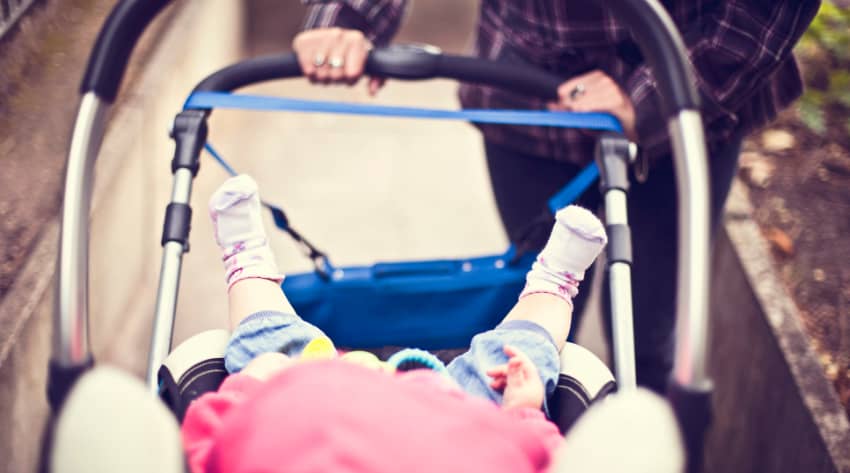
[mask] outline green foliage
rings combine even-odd
[[[799,44],[796,52],[803,62],[806,70],[806,81],[807,89],[799,104],[800,119],[811,129],[818,134],[825,134],[832,119],[844,123],[835,123],[844,127],[850,134],[850,7],[836,5],[833,0],[823,0],[820,10]]]

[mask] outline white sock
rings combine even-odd
[[[593,213],[581,207],[572,205],[559,211],[549,240],[526,276],[526,285],[519,298],[536,293],[550,293],[571,302],[578,293],[578,285],[583,279],[586,271],[607,243],[607,237],[603,225]]]
[[[228,289],[239,280],[251,278],[260,278],[278,282],[283,281],[283,276],[278,269],[267,240],[261,216],[261,207],[256,182],[248,175],[240,175],[229,179],[216,190],[209,200],[209,210],[217,243],[222,251]]]

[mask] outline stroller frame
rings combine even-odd
[[[668,14],[657,0],[615,0],[605,5],[628,25],[658,80],[662,108],[671,138],[679,201],[676,354],[668,395],[683,431],[690,471],[698,470],[702,462],[702,444],[710,417],[711,382],[707,373],[709,230],[707,155],[696,87],[683,45]],[[100,32],[81,86],[82,97],[69,151],[58,261],[53,343],[48,379],[48,395],[55,413],[75,381],[94,364],[88,339],[88,220],[94,165],[102,139],[108,107],[115,100],[131,51],[143,31],[171,1],[167,0],[120,0]],[[188,234],[189,198],[206,134],[205,111],[193,111],[204,119],[181,124],[179,115],[173,132],[177,143],[173,165],[173,191],[163,235],[163,259],[149,367],[159,364],[169,352],[182,256]],[[538,71],[505,68],[491,61],[402,50],[375,50],[366,65],[367,74],[398,79],[445,77],[502,87],[552,99],[561,80]],[[627,167],[631,158],[626,142],[605,137],[598,153],[605,197],[607,225],[626,225]],[[615,347],[631,347],[631,302],[628,252],[627,235],[612,236],[612,307],[614,314],[628,314],[627,320],[615,322]],[[203,81],[195,90],[229,90],[263,80],[301,75],[296,61],[291,57],[256,61],[248,73],[227,68]],[[617,369],[630,365],[624,350],[615,350]],[[185,140],[177,139],[177,133],[188,133]],[[623,387],[634,383],[623,379]]]

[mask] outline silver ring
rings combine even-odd
[[[569,96],[572,101],[575,101],[586,93],[586,88],[584,84],[577,84],[570,92]]]
[[[326,56],[320,53],[315,55],[313,61],[313,65],[316,67],[320,67],[324,65],[326,60]]]
[[[340,57],[334,56],[336,57],[331,57],[328,63],[330,67],[335,69],[340,68],[344,65],[344,59]]]

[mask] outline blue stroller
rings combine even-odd
[[[294,55],[249,59],[218,71],[199,83],[175,120],[171,135],[175,142],[172,200],[167,207],[162,239],[164,249],[147,378],[147,390],[158,395],[179,419],[189,402],[205,392],[216,389],[226,375],[222,361],[226,331],[198,333],[172,351],[171,342],[182,256],[188,248],[191,187],[204,148],[221,159],[207,141],[207,119],[214,108],[258,108],[462,119],[477,122],[580,127],[601,130],[594,164],[548,202],[552,212],[568,204],[599,176],[605,200],[605,219],[610,239],[608,252],[617,390],[628,391],[635,388],[630,281],[631,248],[626,213],[629,165],[635,160],[633,148],[621,134],[617,121],[608,115],[505,111],[469,111],[459,112],[345,105],[234,95],[231,91],[260,82],[302,75]],[[504,254],[455,260],[379,263],[372,266],[339,268],[292,227],[282,209],[270,206],[276,225],[303,246],[315,265],[315,272],[287,276],[283,287],[300,316],[320,327],[341,346],[356,348],[414,346],[436,350],[464,347],[473,335],[494,326],[511,305],[534,256],[510,247]],[[617,0],[608,6],[629,23],[648,61],[657,74],[674,147],[680,202],[677,356],[669,396],[684,436],[691,471],[699,469],[704,434],[709,418],[710,382],[706,373],[708,239],[707,182],[705,147],[697,97],[680,41],[665,11],[655,0]],[[74,387],[94,365],[87,341],[87,220],[93,163],[97,155],[107,105],[115,99],[130,53],[142,31],[167,4],[168,0],[122,0],[117,4],[99,36],[81,87],[83,95],[70,149],[63,208],[53,354],[49,368],[48,397],[60,420],[71,408],[60,409]],[[540,71],[510,68],[482,59],[444,55],[428,48],[394,47],[372,51],[365,69],[369,75],[406,80],[420,80],[441,77],[499,87],[552,100],[562,79]],[[564,367],[558,390],[549,402],[553,419],[565,431],[579,411],[561,396],[578,391],[581,408],[614,388],[610,379],[599,380],[594,386],[579,385]],[[561,355],[564,366],[582,360],[581,350]],[[339,307],[347,307],[347,317],[337,317]]]

